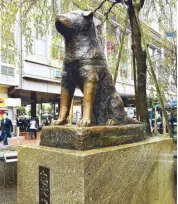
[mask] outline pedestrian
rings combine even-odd
[[[44,123],[45,126],[48,126],[49,125],[47,117]]]
[[[35,136],[35,140],[36,138],[36,132],[38,128],[37,122],[36,122],[35,118],[32,118],[30,122],[30,129],[29,127],[30,133],[30,138],[33,139],[33,132]]]
[[[27,131],[28,131],[29,125],[29,120],[26,118],[24,118],[24,130]]]
[[[50,115],[48,118],[48,125],[51,125],[52,119],[52,117]]]
[[[19,117],[17,117],[16,120],[17,131],[16,132],[18,138],[20,134],[20,128]]]
[[[36,121],[37,127],[34,134],[35,134],[35,140],[37,137],[37,133],[39,126],[39,120],[37,116],[35,120]]]
[[[172,111],[169,116],[169,121],[171,125],[172,134],[174,134],[174,116]]]
[[[12,121],[8,118],[8,114],[6,111],[3,116],[3,119],[1,121],[1,126],[0,128],[1,132],[1,136],[3,140],[3,145],[8,145],[8,137],[11,137],[11,132],[13,132],[13,128]]]

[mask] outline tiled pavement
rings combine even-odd
[[[8,146],[12,146],[16,147],[20,145],[27,144],[37,144],[38,145],[40,140],[39,139],[39,138],[31,140],[27,140],[23,138],[25,137],[21,136],[19,137],[15,138],[17,137],[8,138]],[[5,146],[3,147],[3,145],[1,141],[0,143],[0,150],[2,148],[5,148]]]

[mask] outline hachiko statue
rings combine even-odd
[[[69,13],[58,15],[55,22],[57,31],[63,35],[65,39],[65,53],[64,66],[61,84],[61,96],[60,115],[58,120],[53,124],[58,125],[66,124],[69,111],[74,93],[75,87],[78,86],[84,94],[83,105],[83,119],[79,122],[79,126],[88,126],[92,124],[98,124],[96,125],[107,124],[113,125],[126,124],[135,124],[139,122],[126,116],[123,103],[115,88],[111,75],[107,68],[106,60],[96,35],[95,28],[93,21],[93,13],[89,11],[74,11]]]

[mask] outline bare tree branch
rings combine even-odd
[[[109,1],[107,0],[103,0],[100,4],[93,12],[94,14],[97,10],[101,9],[105,2]]]
[[[104,14],[105,18],[106,16],[106,20],[108,20],[109,13],[110,13],[112,9],[117,3],[118,2],[113,2],[111,6],[107,12],[105,13]]]

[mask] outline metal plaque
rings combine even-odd
[[[50,204],[50,169],[42,166],[39,166],[39,204]]]

